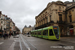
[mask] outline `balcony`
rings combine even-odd
[[[48,23],[46,23],[44,24],[39,26],[34,29],[38,29],[42,28],[47,27]]]

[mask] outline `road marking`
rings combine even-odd
[[[20,36],[24,44],[28,50],[30,50],[30,48],[21,35]]]
[[[35,47],[35,50],[37,50],[37,48],[32,44],[25,39],[34,49]],[[22,36],[24,37],[23,34]]]
[[[5,42],[0,42],[0,45],[4,43]]]
[[[8,50],[14,50],[15,43],[14,41]]]
[[[16,42],[18,40],[13,40]]]
[[[22,50],[21,39],[19,38],[20,45],[20,49]]]

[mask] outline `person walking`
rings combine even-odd
[[[5,39],[5,34],[3,34],[3,38]]]
[[[5,40],[7,36],[6,31],[5,31],[3,35],[3,37]]]

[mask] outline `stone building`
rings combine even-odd
[[[71,35],[75,35],[75,2],[71,3],[72,5],[71,6],[67,7],[65,12],[66,12],[67,23],[66,28],[67,26],[67,30],[69,33],[69,35],[73,36]]]
[[[10,30],[10,18],[7,17],[6,22],[6,30],[9,34]]]
[[[65,2],[64,3],[60,1],[56,1],[58,2],[54,2],[48,3],[47,7],[37,16],[35,17],[36,21],[36,25],[35,29],[38,29],[50,26],[59,26],[60,30],[61,36],[71,35],[75,35],[75,30],[73,28],[74,28],[74,19],[75,21],[74,17],[75,11],[74,12],[75,8],[74,4],[75,5],[74,3],[75,3],[75,2]],[[72,29],[74,30],[73,33],[70,33],[73,31],[69,30]],[[71,16],[73,17],[68,17]],[[70,27],[71,27],[71,28],[70,28]]]
[[[9,34],[10,32],[14,33],[12,32],[16,31],[15,23],[12,21],[13,20],[8,17],[7,16],[7,15],[2,14],[1,10],[0,12],[0,32],[3,32],[1,33],[5,32]]]
[[[35,24],[32,28],[32,30],[35,30]]]
[[[10,19],[10,32],[11,32],[15,31],[15,27],[14,29],[15,26],[15,23],[11,20],[13,19]]]
[[[3,32],[6,28],[6,20],[7,22],[6,18],[8,18],[3,14],[1,12],[0,19],[0,30],[3,30]]]
[[[2,12],[0,10],[0,30],[2,30],[1,22],[1,18]]]
[[[25,34],[26,34],[32,30],[32,27],[30,25],[29,27],[25,26],[22,30],[22,33]]]
[[[5,15],[2,14],[1,17],[0,21],[1,25],[0,24],[0,29],[3,30],[6,28],[5,22],[6,20],[5,19]]]
[[[16,34],[20,34],[20,31],[18,27],[16,26],[15,25],[16,33]]]

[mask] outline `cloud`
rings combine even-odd
[[[42,12],[44,8],[45,10],[45,8],[49,2],[56,1],[58,0],[0,0],[0,12],[1,10],[3,14],[8,15],[8,17],[9,17],[13,20],[17,27],[18,26],[21,30],[25,25],[29,26],[30,25],[34,26],[35,24],[35,16],[39,15],[41,12],[41,10]],[[72,1],[70,0],[61,0],[64,1]]]
[[[35,22],[35,17],[32,17],[28,16],[28,17],[24,19],[23,23],[28,26],[30,25],[34,26]]]

